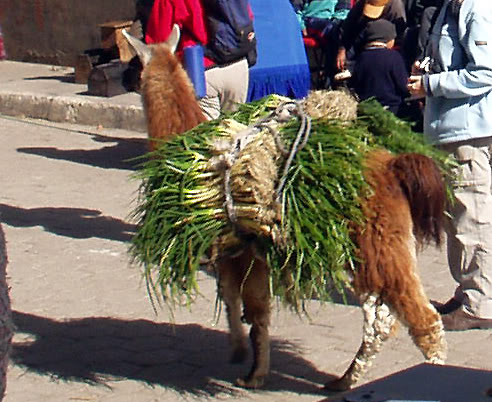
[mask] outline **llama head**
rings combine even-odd
[[[134,54],[138,56],[141,62],[144,67],[148,64],[152,57],[153,48],[159,46],[165,46],[169,49],[171,53],[175,53],[180,37],[180,30],[178,25],[174,24],[172,31],[167,40],[161,44],[153,45],[148,45],[131,35],[125,30],[122,30],[122,33],[130,45],[130,47]]]
[[[150,149],[156,149],[160,142],[167,140],[178,134],[185,132],[193,128],[206,119],[198,104],[192,84],[180,61],[174,54],[180,38],[180,29],[175,24],[166,42],[148,45],[124,31],[123,34],[134,52],[139,58],[143,67],[141,78],[140,92],[142,97],[147,123],[147,128],[150,140]]]

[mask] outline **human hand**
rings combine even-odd
[[[427,55],[423,60],[419,61],[420,60],[415,61],[413,65],[412,64],[411,74],[413,75],[417,75],[429,72],[430,66],[430,59]]]
[[[419,75],[411,75],[408,80],[407,86],[407,90],[408,90],[412,97],[425,97],[426,94],[425,89],[423,83],[423,78],[421,74]]]
[[[341,71],[345,69],[346,57],[346,52],[345,48],[341,47],[340,47],[337,54],[336,61],[336,66],[339,71]]]

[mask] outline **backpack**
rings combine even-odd
[[[203,3],[206,16],[209,38],[209,42],[204,50],[204,54],[215,61],[218,65],[228,64],[237,61],[242,58],[246,57],[250,66],[255,65],[257,57],[256,39],[252,20],[248,0],[204,0]]]

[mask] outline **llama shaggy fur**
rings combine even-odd
[[[395,156],[385,151],[377,151],[367,155],[365,177],[373,189],[373,193],[363,201],[362,206],[367,221],[364,227],[354,227],[355,240],[358,244],[361,262],[353,274],[352,287],[362,306],[364,318],[362,343],[352,363],[341,378],[325,385],[330,390],[346,390],[359,380],[367,370],[382,344],[394,331],[397,319],[408,327],[409,334],[428,362],[443,364],[446,354],[446,345],[442,323],[439,315],[426,296],[417,272],[416,249],[431,240],[440,245],[446,193],[439,169],[430,158],[417,154],[406,154]],[[243,379],[238,379],[237,383],[242,386],[255,388],[261,386],[269,370],[269,342],[268,328],[270,317],[269,267],[251,243],[239,256],[221,258],[218,265],[219,291],[226,305],[233,350],[231,362],[243,361],[246,355],[247,343],[241,320],[251,324],[250,336],[254,354],[254,361],[250,373]]]
[[[192,84],[178,59],[172,55],[166,44],[156,46],[153,50],[153,55],[149,63],[143,71],[141,91],[147,122],[151,150],[156,149],[161,141],[167,140],[178,134],[185,132],[195,127],[206,119],[196,99]]]
[[[325,386],[334,390],[344,390],[356,383],[365,372],[384,341],[391,334],[397,320],[406,325],[414,342],[429,362],[443,363],[446,353],[446,344],[440,316],[426,297],[417,272],[416,261],[417,247],[434,240],[439,245],[446,196],[443,182],[439,169],[430,158],[417,154],[393,155],[385,151],[376,151],[367,156],[364,175],[374,191],[362,202],[362,207],[367,221],[364,227],[355,227],[354,231],[362,262],[354,272],[352,286],[361,303],[364,315],[363,336],[362,343],[352,363],[341,378]],[[253,242],[245,245],[240,254],[220,256],[217,260],[218,291],[226,306],[232,349],[231,363],[243,362],[247,356],[248,342],[242,321],[251,325],[250,336],[253,352],[253,364],[248,375],[236,381],[242,387],[255,388],[262,385],[270,367],[269,332],[270,315],[269,266]],[[168,139],[195,126],[205,120],[200,110],[185,72],[171,51],[163,47],[154,49],[152,58],[142,73],[142,94],[147,115],[150,140]]]

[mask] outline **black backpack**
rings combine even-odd
[[[209,36],[209,42],[204,50],[205,55],[215,61],[218,65],[222,65],[232,63],[246,57],[250,66],[254,65],[257,59],[256,40],[253,24],[249,11],[249,4],[248,0],[203,0]]]

